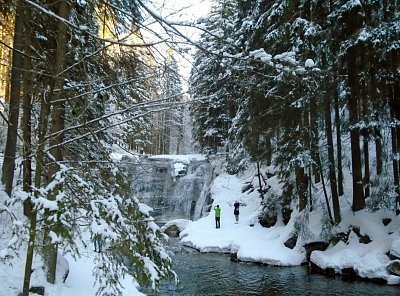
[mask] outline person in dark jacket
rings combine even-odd
[[[234,204],[234,214],[236,221],[237,224],[239,221],[239,207],[240,205],[238,201],[237,200]]]

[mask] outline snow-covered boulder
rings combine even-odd
[[[393,259],[400,259],[400,239],[396,239],[398,240],[394,240],[390,249],[390,258]]]
[[[186,228],[188,224],[192,222],[191,220],[183,219],[178,219],[170,221],[163,226],[161,227],[161,231],[165,233],[169,236],[174,237],[178,237],[182,231]]]

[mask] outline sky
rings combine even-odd
[[[204,17],[209,13],[212,1],[210,0],[177,0],[173,1],[167,0],[154,0],[153,10],[164,19],[170,22],[178,23],[185,22],[196,22],[199,18]],[[196,48],[187,44],[180,44],[180,47],[185,48],[188,52],[180,54],[175,51],[175,57],[178,62],[183,80],[187,80],[190,75],[192,58]],[[200,31],[191,26],[176,26],[177,29],[191,40],[196,41],[200,36]],[[164,34],[164,31],[159,24],[152,24],[150,28],[160,34]],[[183,81],[185,91],[187,89],[187,85],[186,81]],[[162,44],[162,51],[166,52],[166,47]],[[149,36],[150,40],[155,37]]]

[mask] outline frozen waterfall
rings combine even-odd
[[[209,187],[212,177],[212,169],[210,164],[204,157],[196,156],[175,156],[164,155],[162,156],[156,156],[124,157],[120,163],[126,170],[130,178],[132,191],[139,200],[153,208],[153,217],[161,223],[180,218],[194,220],[199,219],[203,214],[209,210],[208,204],[210,204]]]

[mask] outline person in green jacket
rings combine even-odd
[[[218,206],[220,205],[218,205],[214,207],[215,215],[216,228],[220,228],[220,224],[221,208]]]

